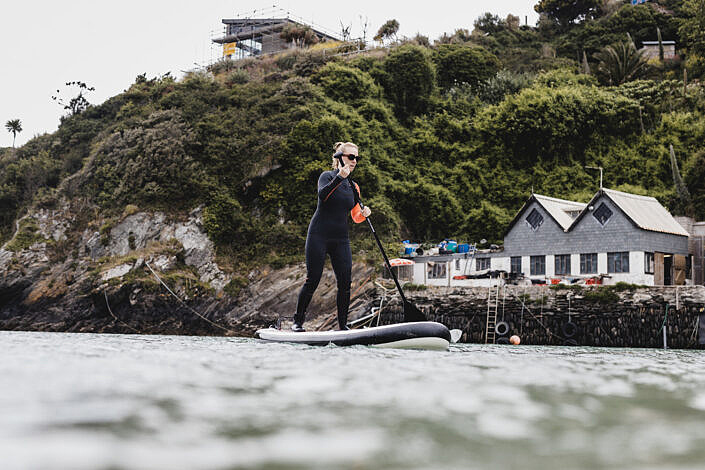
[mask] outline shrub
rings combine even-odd
[[[131,203],[151,207],[176,208],[197,200],[200,193],[201,171],[189,153],[195,137],[177,111],[160,111],[153,114],[139,126],[123,131],[116,132],[109,136],[98,149],[93,165],[93,173],[89,174],[86,189],[102,207]]]
[[[122,216],[123,219],[132,215],[136,214],[139,210],[138,206],[137,206],[133,204],[129,204],[127,205],[126,205],[123,211]]]
[[[358,69],[337,63],[329,63],[320,69],[311,79],[312,83],[317,84],[322,87],[326,95],[336,100],[346,102],[352,102],[369,97],[379,96],[379,89],[368,74]]]
[[[210,201],[203,211],[203,225],[211,240],[220,243],[228,243],[236,240],[244,220],[241,206],[239,202],[224,192],[219,192],[212,196]]]
[[[571,158],[584,162],[585,150],[592,143],[613,135],[623,138],[636,133],[639,129],[638,102],[592,87],[573,86],[557,88],[535,87],[523,90],[519,94],[507,97],[500,105],[490,107],[477,114],[475,124],[485,145],[495,146],[497,153],[510,153],[516,163],[523,166],[539,159],[569,162]]]
[[[480,83],[495,75],[499,69],[500,63],[496,56],[482,47],[471,46],[463,44],[442,44],[435,49],[433,58],[436,66],[438,86],[446,90],[454,85],[464,83],[477,88]]]
[[[249,282],[247,278],[240,276],[235,276],[225,285],[224,290],[225,292],[232,297],[237,297],[243,289],[247,286]]]
[[[406,45],[391,52],[384,63],[384,70],[385,74],[384,83],[385,94],[394,105],[395,111],[400,118],[405,121],[415,115],[423,114],[428,108],[431,95],[435,87],[434,69],[426,49],[420,46]]]
[[[242,69],[237,69],[227,74],[225,81],[226,85],[231,86],[238,84],[243,84],[247,83],[250,79],[250,75],[246,70]]]
[[[34,244],[45,240],[39,231],[39,227],[35,219],[30,217],[27,217],[20,222],[17,232],[12,240],[6,245],[6,250],[14,252],[18,252],[28,248]]]
[[[491,77],[478,84],[476,88],[478,97],[486,103],[497,104],[501,102],[506,96],[515,94],[532,84],[533,78],[531,75],[524,73],[514,73],[508,70],[501,70]]]

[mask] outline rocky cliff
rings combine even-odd
[[[219,266],[213,244],[203,230],[200,209],[195,209],[180,221],[160,212],[139,212],[134,208],[118,218],[103,218],[94,209],[92,221],[86,221],[88,211],[74,202],[52,209],[41,209],[20,219],[14,237],[0,249],[0,329],[89,332],[110,332],[162,334],[206,334],[251,335],[254,329],[272,324],[281,316],[290,317],[294,310],[298,291],[305,277],[304,263],[276,270],[265,267],[250,272],[246,278],[230,274]],[[335,280],[331,270],[326,270],[309,312],[309,327],[314,328],[335,316]],[[353,311],[365,310],[373,268],[355,263],[353,271]]]

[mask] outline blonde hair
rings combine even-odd
[[[333,147],[334,154],[341,150],[345,152],[345,148],[354,147],[358,151],[358,146],[351,142],[336,142]],[[339,168],[339,160],[336,158],[332,158],[332,168],[335,170]]]

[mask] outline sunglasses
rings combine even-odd
[[[360,161],[362,157],[358,155],[356,155],[350,154],[346,155],[345,154],[341,156],[348,158],[350,160],[355,160],[359,162]]]

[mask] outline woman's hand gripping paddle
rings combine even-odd
[[[393,270],[379,238],[369,218],[365,218],[368,224],[376,241],[380,251],[383,256],[387,268],[394,281],[394,282],[403,302],[403,307],[404,321],[407,322],[427,321],[425,315],[414,305],[407,300],[400,285],[396,275]],[[359,204],[361,209],[364,209],[364,206],[352,180],[348,179],[348,180],[353,192],[355,202]],[[342,159],[343,152],[337,152],[333,157],[338,159],[341,167],[344,167],[345,165]]]

